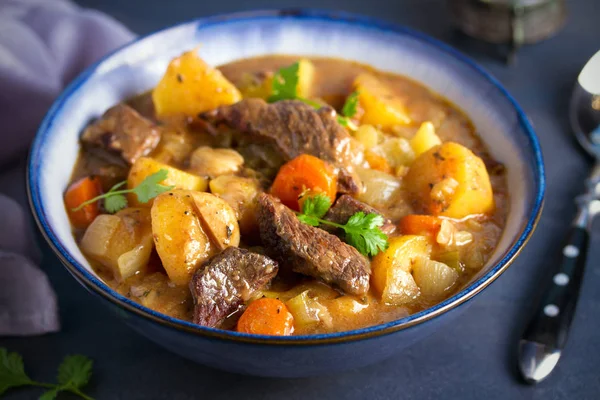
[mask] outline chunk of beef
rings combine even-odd
[[[341,125],[337,122],[335,110],[330,107],[324,107],[318,110],[300,101],[294,100],[287,100],[269,104],[263,100],[251,98],[243,100],[230,106],[223,107],[201,114],[200,118],[214,125],[223,124],[242,133],[251,135],[255,140],[272,144],[283,157],[285,161],[292,159],[301,154],[309,154],[320,158],[340,168],[340,179],[339,192],[358,193],[362,187],[361,179],[352,171],[352,165],[357,156],[353,148],[352,138]]]
[[[98,120],[89,125],[84,132],[81,139],[84,145],[94,148],[101,148],[112,154],[120,155],[127,163],[132,164],[140,157],[147,155],[156,147],[159,142],[161,137],[160,128],[149,120],[143,117],[131,107],[125,104],[119,104],[106,111],[104,115]]]
[[[325,219],[342,225],[347,223],[351,216],[358,212],[363,212],[366,214],[374,213],[380,215],[382,214],[376,209],[348,195],[342,195],[337,200],[324,217]],[[384,223],[380,228],[382,232],[388,235],[392,234],[397,229],[390,219],[384,218]],[[335,232],[339,229],[331,226],[324,225],[323,228],[331,232]]]
[[[263,193],[258,197],[259,205],[258,217],[260,234],[264,245],[271,250],[274,258],[284,265],[299,273],[319,278],[327,283],[335,285],[347,293],[357,295],[364,295],[369,289],[370,266],[369,261],[353,247],[343,242],[337,237],[321,229],[307,225],[299,221],[293,211],[271,196]]]
[[[361,192],[363,186],[362,182],[356,173],[347,170],[341,167],[338,173],[337,191],[341,193],[345,193],[356,194]]]
[[[223,251],[209,259],[194,275],[190,283],[190,289],[194,302],[193,322],[202,326],[215,327],[220,327],[221,323],[230,315],[241,308],[245,301],[249,300],[256,291],[265,287],[278,272],[278,266],[276,262],[265,256],[235,247],[228,247]]]

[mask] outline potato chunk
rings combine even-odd
[[[195,210],[202,223],[203,229],[208,235],[213,245],[220,250],[224,250],[227,247],[234,246],[238,247],[240,240],[240,233],[236,215],[234,211],[227,202],[212,194],[201,192],[192,192],[192,197],[194,204]]]
[[[272,88],[273,72],[269,71],[270,72],[245,73],[235,82],[243,97],[244,98],[260,98],[267,100],[271,94]]]
[[[359,92],[359,101],[364,113],[361,119],[361,124],[369,124],[377,126],[385,130],[391,129],[394,126],[410,124],[411,120],[405,108],[403,101],[391,90],[387,87],[378,79],[372,75],[364,73],[358,76],[355,80],[353,85],[355,90]]]
[[[167,177],[161,184],[169,186],[175,186],[176,189],[182,189],[200,191],[206,191],[208,183],[206,178],[191,174],[163,163],[157,161],[151,158],[140,157],[133,165],[129,173],[126,186],[130,189],[135,187],[141,183],[145,178],[162,169],[169,171]],[[137,206],[151,206],[154,200],[151,200],[147,203],[140,203],[135,194],[131,193],[128,196],[129,204]]]
[[[164,129],[159,144],[151,155],[151,158],[165,164],[169,164],[180,165],[187,159],[198,144],[197,136],[190,132],[183,129]]]
[[[201,146],[195,150],[192,154],[190,162],[190,169],[198,175],[213,178],[227,174],[233,174],[239,171],[244,162],[244,158],[236,151],[232,149],[220,148],[213,148],[206,146]]]
[[[422,212],[459,219],[474,214],[484,214],[492,212],[494,208],[493,194],[489,176],[483,161],[467,148],[454,142],[448,142],[432,148],[420,156],[414,161],[405,177],[405,186],[409,193],[416,209]]]
[[[384,252],[378,254],[373,258],[371,266],[372,270],[372,284],[376,291],[380,293],[383,301],[388,304],[399,305],[409,304],[415,300],[419,295],[419,288],[415,282],[411,273],[413,263],[419,257],[424,257],[429,258],[432,247],[428,239],[424,236],[410,235],[403,235],[405,236],[390,238],[388,249]]]
[[[127,208],[114,215],[99,215],[87,229],[82,239],[81,244],[82,251],[91,258],[110,269],[117,280],[121,281],[137,273],[141,272],[146,268],[152,248],[152,236],[149,210],[144,208]]]
[[[378,145],[383,139],[383,134],[372,125],[365,124],[360,126],[354,134],[354,138],[360,142],[367,150],[372,148]]]
[[[191,277],[201,263],[227,246],[239,246],[239,228],[233,211],[227,203],[213,195],[206,193],[184,190],[173,190],[162,194],[155,198],[151,211],[153,236],[158,254],[171,281],[179,285],[188,284]]]
[[[187,284],[199,265],[215,253],[207,234],[203,231],[201,223],[195,211],[191,194],[187,191],[174,191],[164,193],[155,198],[151,211],[152,219],[152,229],[156,248],[164,268],[172,282],[179,285]]]
[[[152,92],[152,96],[156,111],[158,117],[182,115],[193,117],[202,112],[226,105],[232,104],[241,100],[242,96],[236,87],[224,77],[220,71],[211,67],[199,57],[197,50],[193,50],[185,53],[171,61],[164,76]]]
[[[314,75],[315,71],[314,64],[308,59],[304,58],[299,60],[298,82],[297,89],[297,96],[304,98],[310,98],[312,95],[312,90],[314,79]]]
[[[435,132],[435,126],[430,122],[424,122],[417,131],[414,137],[409,141],[417,157],[422,154],[431,148],[441,144],[442,142]]]
[[[385,141],[380,145],[372,149],[385,158],[390,166],[395,170],[399,167],[411,164],[415,158],[415,153],[409,142],[403,138],[392,138]]]
[[[243,234],[250,235],[257,233],[257,229],[256,212],[257,204],[255,200],[261,189],[259,182],[254,179],[230,175],[222,175],[210,181],[209,187],[211,192],[226,201],[236,213],[240,228]]]

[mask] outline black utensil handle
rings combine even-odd
[[[555,349],[560,349],[564,348],[576,307],[585,266],[589,239],[587,231],[581,227],[573,227],[562,250],[562,259],[558,268],[546,286],[533,316],[523,335],[523,339],[545,345]]]

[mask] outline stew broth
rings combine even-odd
[[[409,304],[386,304],[373,284],[365,296],[349,295],[314,278],[294,273],[279,261],[279,273],[269,286],[254,293],[252,300],[260,297],[277,298],[285,302],[305,292],[325,309],[317,323],[296,325],[293,334],[311,334],[351,330],[392,321],[430,307],[459,290],[481,269],[497,245],[504,227],[508,211],[508,193],[503,166],[492,159],[467,116],[458,108],[420,84],[402,76],[375,70],[369,66],[340,59],[311,57],[314,70],[310,96],[341,110],[359,75],[367,73],[377,78],[404,106],[411,123],[380,131],[384,141],[394,138],[412,139],[423,122],[429,121],[435,128],[435,133],[442,142],[455,142],[468,148],[483,160],[489,174],[495,207],[491,213],[452,220],[453,232],[461,232],[470,242],[449,249],[434,243],[432,258],[453,266],[459,272],[456,281],[442,296],[429,296],[422,293]],[[145,271],[122,280],[94,257],[88,257],[91,264],[105,282],[121,294],[154,310],[184,320],[193,320],[194,301],[187,285],[175,285],[169,278],[162,265],[161,259],[154,248]],[[184,170],[190,169],[190,154],[185,148],[193,149],[203,145],[213,147],[233,147],[244,156],[244,165],[258,166],[252,151],[245,151],[244,144],[235,143],[210,133],[193,118],[160,118],[155,115],[151,94],[144,94],[128,102],[142,115],[160,123],[163,128],[172,132],[169,146],[182,150],[186,155],[181,159],[169,159],[166,163]],[[399,166],[389,176],[398,182],[390,194],[384,196],[379,193],[359,194],[354,197],[371,205],[397,226],[405,215],[419,214],[404,181],[407,167]],[[243,89],[251,79],[256,82],[297,61],[299,57],[275,55],[241,60],[218,67],[224,76],[237,87]],[[87,145],[81,152],[73,173],[72,182],[87,176],[99,176],[104,192],[118,182],[127,179],[130,167],[126,162],[109,160]],[[240,246],[258,253],[270,254],[256,235],[246,235],[242,232]],[[260,167],[238,171],[237,175],[250,176],[257,170],[264,191],[268,191],[272,178],[268,173],[260,174]],[[235,329],[236,320],[243,311],[243,306],[224,321],[221,327],[225,329]],[[165,137],[149,155],[164,160]],[[82,240],[85,230],[74,227],[74,233],[78,242]],[[403,234],[397,229],[389,238],[399,237]],[[363,176],[370,176],[368,170]]]

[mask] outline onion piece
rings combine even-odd
[[[103,215],[105,214],[97,216],[92,223],[87,229],[81,241],[81,250],[90,257],[96,259],[101,259],[108,256],[111,240],[122,222],[120,217],[113,215]]]
[[[294,322],[297,327],[310,327],[321,323],[328,328],[332,326],[332,318],[327,308],[316,299],[311,298],[308,294],[308,289],[300,294],[287,301],[286,305],[294,317]]]
[[[365,187],[364,191],[357,196],[358,200],[366,203],[376,208],[387,206],[392,200],[398,197],[398,193],[401,185],[399,180],[395,177],[389,174],[375,170],[357,167],[356,171],[360,178],[363,182]]]
[[[146,267],[150,258],[151,253],[153,246],[153,240],[151,235],[144,237],[139,245],[135,247],[131,250],[118,257],[117,264],[118,268],[114,271],[118,279],[123,280],[143,271]]]
[[[443,297],[455,284],[459,277],[458,272],[443,263],[431,260],[425,257],[418,257],[413,267],[413,277],[420,289],[422,294],[437,298]]]

